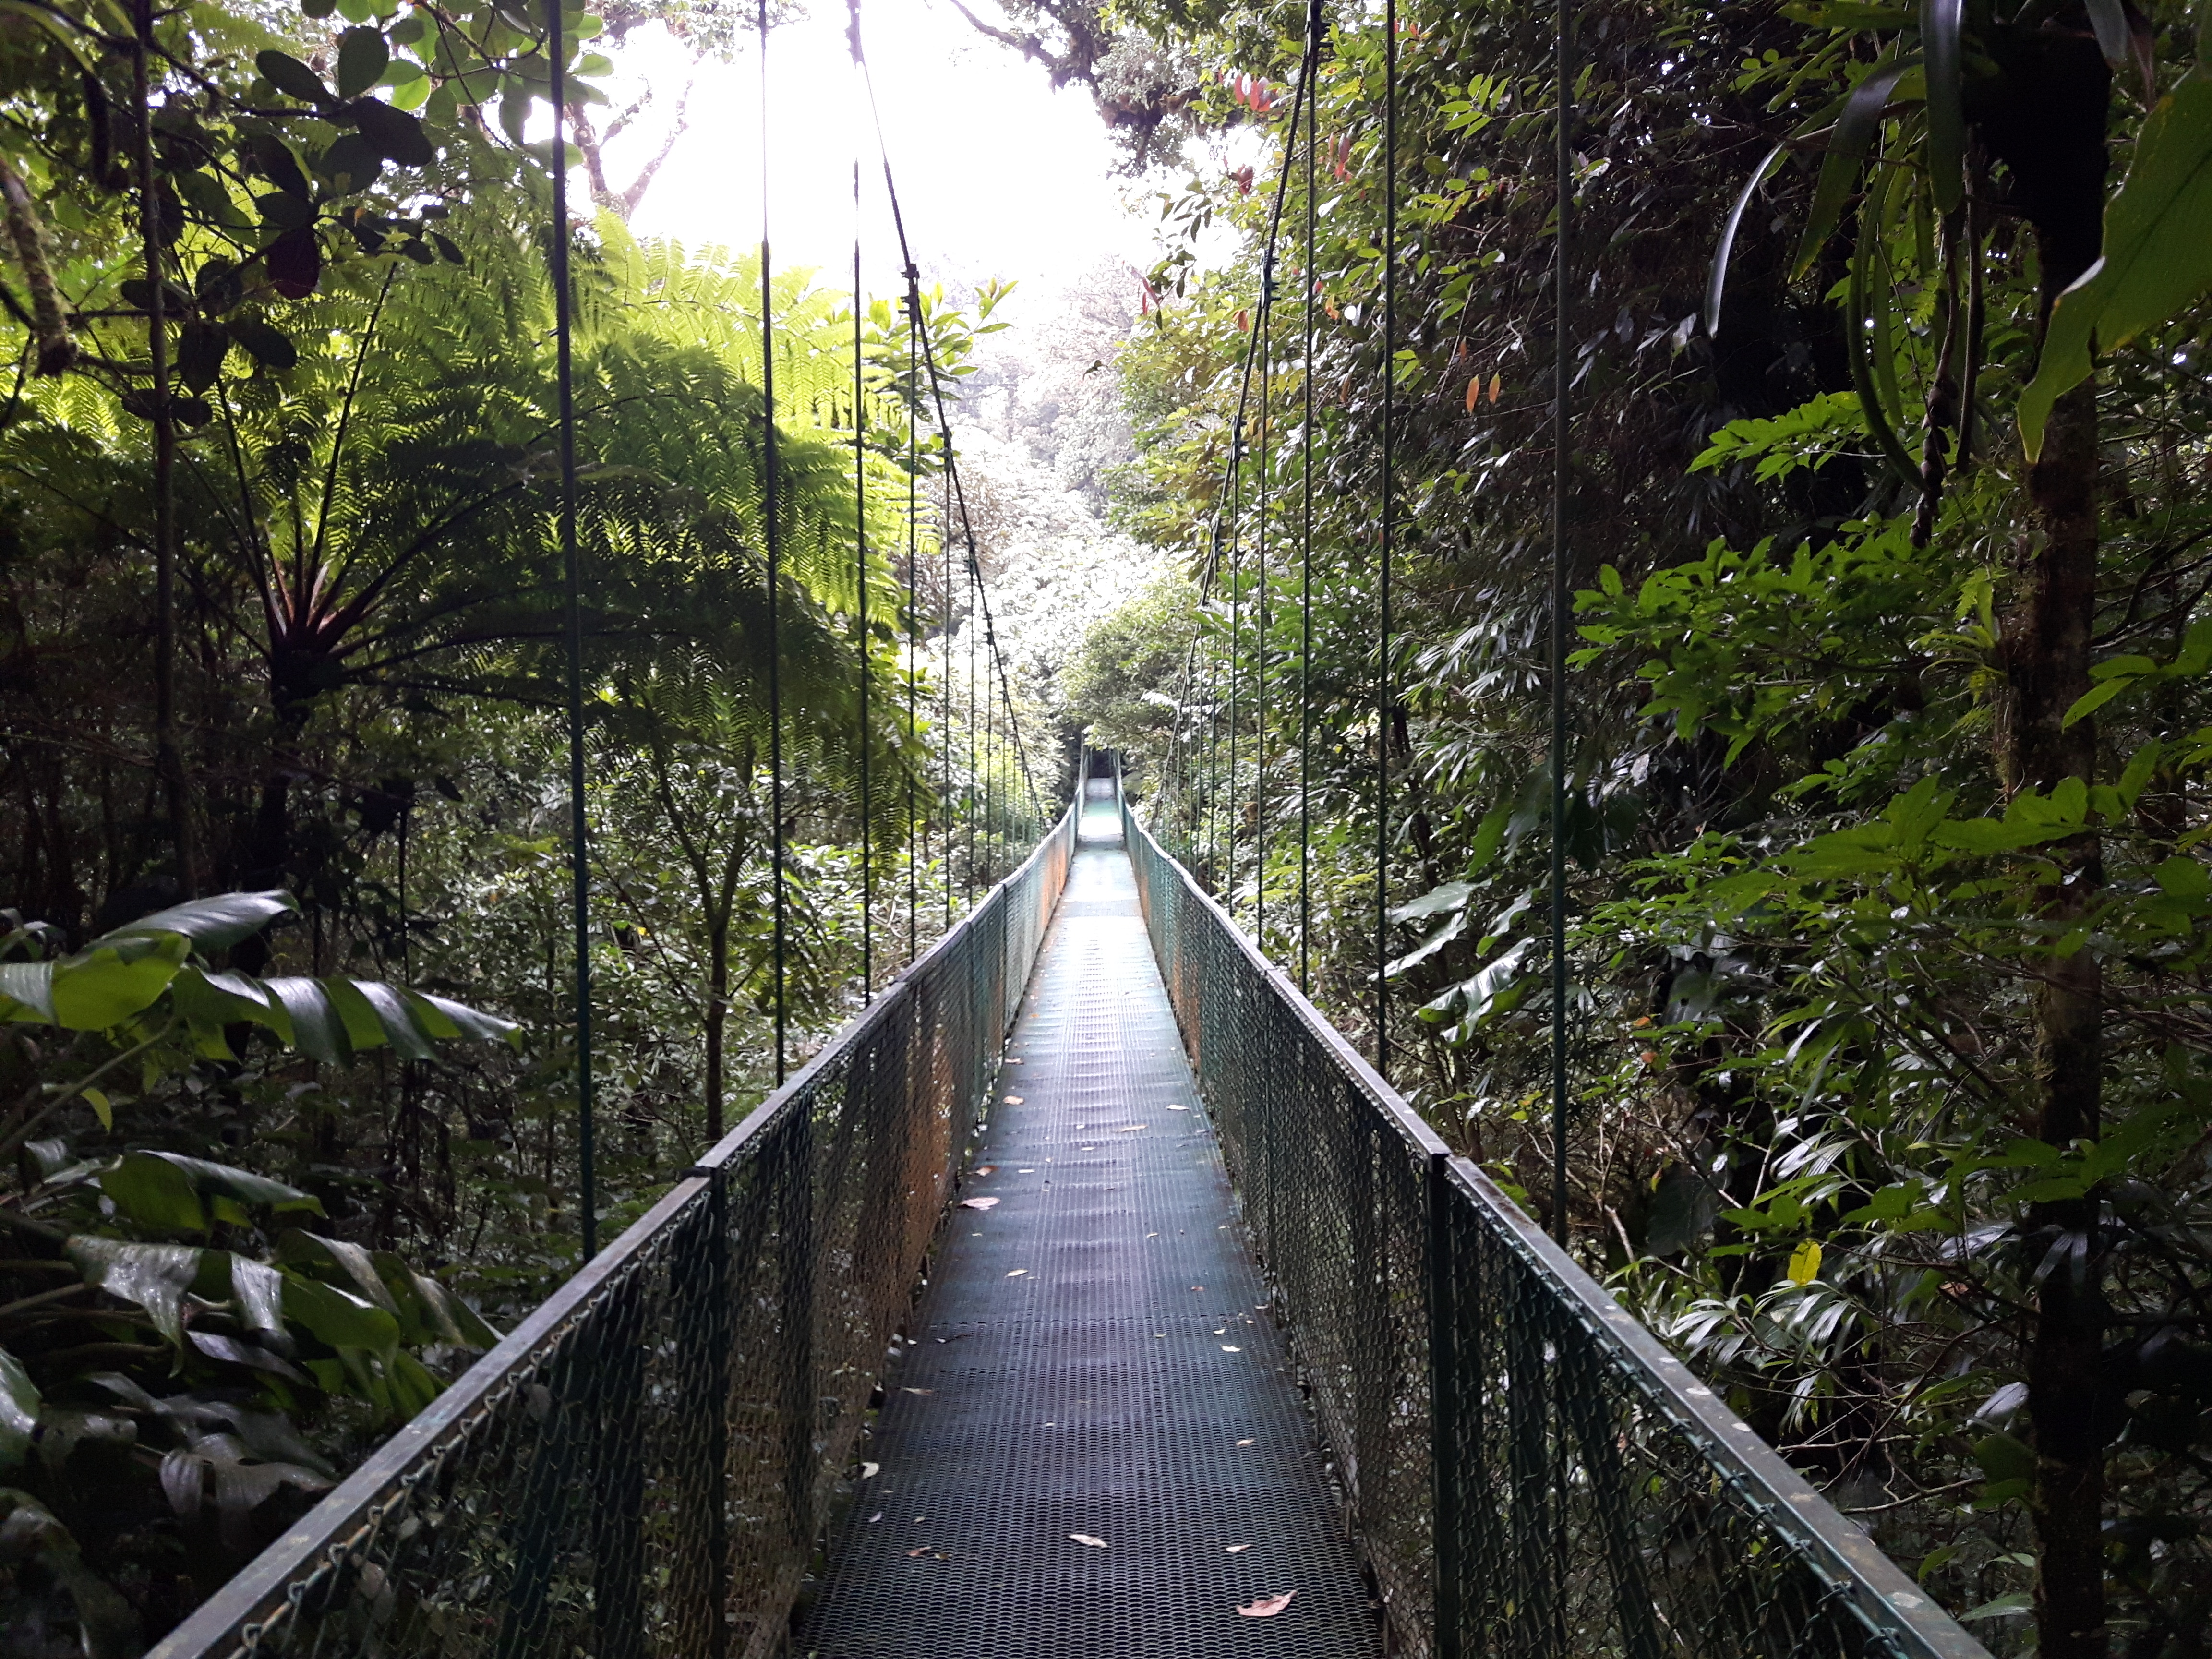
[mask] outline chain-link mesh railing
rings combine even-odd
[[[1299,1372],[1340,1474],[1346,1502],[1378,1582],[1395,1645],[1437,1658],[1583,1659],[1706,1656],[1712,1659],[1987,1659],[1984,1651],[1465,1159],[1456,1158],[1148,834],[1123,802],[1124,827],[1147,927],[1250,1230],[1288,1325]]]
[[[757,1659],[779,1651],[836,1483],[854,1450],[890,1336],[905,1311],[1069,865],[1080,798],[1024,866],[711,1152],[653,1208],[156,1649],[154,1659],[332,1656],[594,1656],[594,1659]]]

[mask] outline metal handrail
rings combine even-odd
[[[1399,1639],[1441,1659],[1486,1651],[1518,1655],[1838,1653],[1917,1659],[1988,1659],[1987,1652],[1468,1159],[1455,1156],[1138,820],[1115,765],[1117,796],[1146,925],[1258,1248],[1274,1279],[1306,1382]],[[1334,1178],[1375,1184],[1365,1215],[1351,1201],[1338,1252],[1315,1249],[1316,1159],[1347,1145],[1359,1151]]]
[[[842,1473],[890,1334],[911,1297],[1073,852],[1081,791],[1025,861],[698,1162],[644,1215],[153,1649],[149,1659],[237,1659],[260,1653],[549,1653],[583,1646],[603,1656],[769,1654],[779,1648],[833,1486]]]

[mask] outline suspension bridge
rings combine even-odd
[[[1131,811],[1110,757],[1087,761],[1074,799],[1025,862],[559,1292],[155,1650],[158,1659],[300,1656],[595,1655],[596,1659],[1192,1655],[1830,1656],[1978,1659],[1982,1650],[1466,1160],[1456,1158],[1253,946]]]
[[[156,1659],[1020,1659],[1267,1653],[1657,1659],[1984,1659],[1984,1650],[1468,1161],[1456,1158],[1164,848],[1125,791],[1118,758],[1085,750],[1063,811],[1023,863],[879,990],[864,931],[863,1012],[787,1079],[775,323],[767,228],[761,238],[777,1088],[641,1218],[600,1249],[593,1198],[588,829],[560,8],[547,6],[566,564],[582,1269],[447,1391],[154,1649]],[[1267,422],[1246,428],[1255,376],[1264,406],[1284,167],[1201,599],[1227,613],[1224,696],[1213,665],[1186,655],[1178,708],[1206,711],[1203,734],[1179,717],[1152,804],[1163,836],[1210,867],[1236,869],[1240,699],[1256,708],[1266,772],[1269,580]],[[909,340],[907,450],[933,414],[945,473],[946,635],[957,540],[988,660],[969,630],[967,872],[988,848],[1042,820],[972,531],[888,155]],[[1385,0],[1381,362],[1393,361],[1395,6]],[[1393,707],[1389,374],[1382,394],[1376,730],[1387,733]],[[1375,811],[1377,1060],[1386,1060],[1389,763],[1377,739]],[[1304,265],[1314,242],[1315,84],[1325,20],[1308,7],[1306,51],[1287,115],[1306,178]],[[864,636],[870,547],[857,240],[852,428]],[[1311,456],[1300,467],[1297,703],[1312,636]],[[1552,752],[1565,752],[1565,556],[1554,548]],[[915,509],[908,490],[907,733],[917,733]],[[1552,885],[1553,1020],[1564,1018],[1565,970],[1558,836]],[[859,781],[863,929],[872,911],[866,745]],[[1559,421],[1565,458],[1568,262],[1560,259]],[[975,781],[1012,752],[1027,801]],[[1304,442],[1311,443],[1314,327],[1306,295]],[[1565,0],[1559,11],[1560,107],[1571,118]],[[1300,951],[1307,803],[1300,770]],[[1248,567],[1239,531],[1248,501],[1255,523]]]

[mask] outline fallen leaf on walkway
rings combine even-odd
[[[985,1177],[995,1173],[995,1166],[986,1164],[977,1168],[973,1173],[978,1177]]]
[[[1108,1547],[1104,1540],[1088,1534],[1078,1533],[1072,1533],[1067,1536],[1073,1540],[1091,1547],[1104,1548]]]
[[[1140,1131],[1149,1127],[1146,1124],[1138,1123],[1122,1126],[1118,1132],[1122,1133],[1128,1133]]]
[[[902,1391],[916,1395],[928,1395],[933,1394],[933,1389],[907,1387]]]
[[[1005,1060],[1004,1063],[1011,1065],[1017,1065],[1024,1063],[1023,1059],[1019,1057],[1010,1057]]]
[[[1029,1271],[1025,1269],[1016,1269],[1005,1275],[1010,1279],[1027,1276]]]
[[[1199,1285],[1194,1285],[1188,1288],[1194,1292],[1202,1291],[1204,1287]]]
[[[987,1211],[997,1206],[1000,1200],[995,1197],[976,1197],[960,1200],[962,1206],[983,1211]]]
[[[1036,1173],[1035,1168],[1022,1168],[1018,1170],[1018,1173]]]
[[[864,1462],[861,1466],[861,1474],[860,1478],[864,1480],[873,1478],[878,1472],[880,1468],[879,1462]]]
[[[1241,1347],[1230,1345],[1221,1345],[1222,1351],[1230,1353],[1242,1352]]]
[[[1146,1236],[1148,1240],[1161,1236],[1157,1231],[1149,1233]]]
[[[1236,1442],[1238,1447],[1248,1447],[1255,1444],[1255,1439],[1247,1438]]]
[[[1240,1615],[1251,1618],[1265,1618],[1275,1616],[1285,1609],[1297,1593],[1294,1589],[1277,1596],[1260,1599],[1250,1603],[1238,1606],[1237,1610]]]
[[[1251,1547],[1248,1544],[1238,1544],[1224,1547],[1224,1553],[1232,1554],[1244,1552]]]
[[[867,1518],[870,1524],[879,1522],[883,1519],[883,1512],[879,1511]]]
[[[1190,1109],[1178,1104],[1170,1104],[1165,1109],[1173,1111],[1186,1111]]]
[[[1212,1332],[1217,1335],[1226,1334],[1227,1327],[1218,1328]]]
[[[1003,1097],[1006,1103],[1011,1103],[1014,1104],[1024,1103],[1024,1097],[1017,1095],[1008,1094]]]

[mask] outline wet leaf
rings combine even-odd
[[[198,1249],[177,1244],[139,1243],[82,1235],[68,1240],[64,1249],[88,1284],[143,1309],[169,1342],[182,1345],[182,1300],[198,1273],[203,1252]]]
[[[23,1461],[39,1423],[42,1404],[41,1395],[21,1361],[12,1353],[0,1348],[0,1469],[13,1468]]]
[[[1237,1610],[1241,1616],[1250,1618],[1265,1618],[1276,1616],[1287,1607],[1297,1593],[1293,1589],[1276,1596],[1260,1599],[1250,1603],[1239,1605]]]

